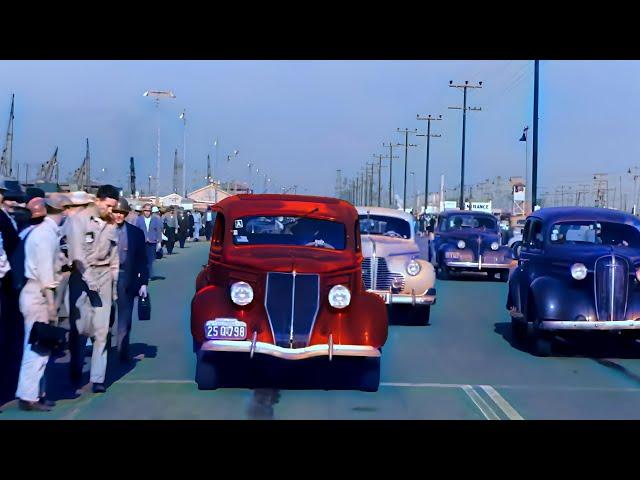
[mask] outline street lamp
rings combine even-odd
[[[183,185],[184,197],[187,198],[186,175],[186,109],[183,109],[183,112],[178,117],[183,120],[183,167],[182,165],[183,173]]]
[[[148,189],[148,194],[150,197],[151,193],[151,183],[152,177],[150,174],[148,177],[149,186]]]
[[[171,99],[176,98],[172,91],[155,91],[149,90],[144,92],[143,96],[148,97],[153,97],[156,105],[157,129],[157,154],[156,177],[156,202],[158,202],[159,196],[160,170],[160,133],[159,110],[159,104],[161,98],[167,98]]]

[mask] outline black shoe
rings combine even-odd
[[[54,407],[56,406],[56,402],[52,400],[47,399],[46,397],[43,397],[39,399],[38,403],[39,403],[48,407]]]
[[[37,402],[31,402],[19,399],[19,409],[26,411],[44,411],[46,412],[51,411],[51,407]]]
[[[92,389],[93,393],[104,393],[106,392],[106,388],[103,383],[93,383]]]

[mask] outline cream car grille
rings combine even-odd
[[[366,289],[385,290],[391,290],[392,286],[392,282],[394,278],[401,278],[401,287],[394,290],[402,291],[404,289],[405,281],[404,275],[399,273],[390,272],[385,259],[378,257],[364,257],[362,265],[363,282]]]

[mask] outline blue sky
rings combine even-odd
[[[174,148],[182,149],[182,124],[177,115],[187,108],[187,180],[194,188],[204,182],[207,152],[214,155],[213,139],[218,138],[220,160],[236,148],[241,154],[217,173],[246,181],[249,161],[271,177],[275,186],[300,185],[299,192],[333,195],[336,169],[341,168],[344,175],[352,176],[376,153],[386,153],[381,142],[403,142],[403,137],[394,131],[399,127],[425,129],[426,124],[415,119],[416,114],[442,114],[445,120],[433,123],[433,131],[443,136],[432,140],[430,190],[437,190],[441,173],[449,186],[459,181],[462,112],[446,108],[462,103],[462,91],[448,87],[448,81],[483,81],[483,88],[469,92],[469,105],[482,107],[482,111],[468,113],[466,181],[473,182],[498,175],[508,176],[524,174],[524,143],[518,141],[524,126],[532,123],[533,61],[505,61],[0,61],[0,133],[4,138],[11,93],[16,93],[14,161],[21,163],[21,178],[27,162],[32,173],[59,146],[62,178],[81,164],[87,136],[91,144],[93,177],[121,184],[127,181],[129,157],[135,156],[139,181],[146,188],[148,174],[155,174],[156,127],[153,102],[141,94],[148,89],[172,89],[178,98],[161,104],[162,191],[170,190]],[[595,171],[621,175],[639,161],[640,145],[636,116],[640,102],[640,63],[636,61],[542,61],[541,66],[540,129],[540,183],[543,187],[573,181],[590,182]],[[419,191],[423,190],[425,148],[423,138],[411,139],[420,146],[409,151],[409,170],[417,173]],[[402,161],[394,164],[395,186],[401,188]]]

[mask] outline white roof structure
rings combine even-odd
[[[189,199],[193,200],[195,204],[196,203],[205,203],[210,205],[218,202],[232,195],[226,191],[221,189],[214,184],[210,184],[188,194]]]
[[[368,212],[371,215],[378,215],[391,217],[403,219],[411,224],[415,221],[414,217],[410,214],[402,211],[390,208],[371,206],[372,207],[365,206],[356,207],[359,215],[367,215]]]

